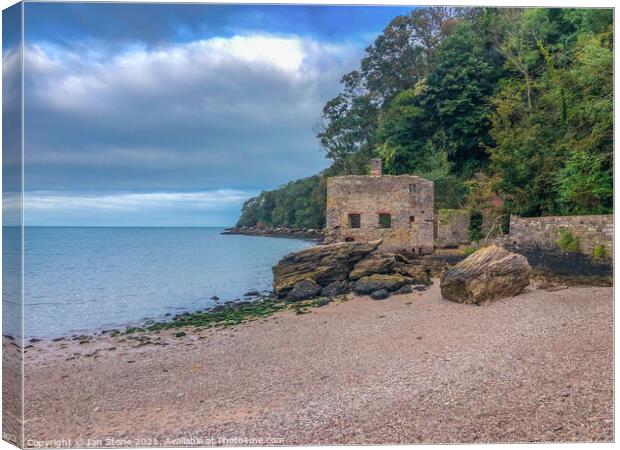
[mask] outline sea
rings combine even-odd
[[[270,291],[272,286],[272,266],[288,253],[312,246],[312,242],[295,239],[232,235],[222,235],[223,228],[55,227],[26,227],[24,242],[24,303],[25,335],[29,338],[46,338],[84,333],[142,323],[149,320],[159,320],[186,311],[204,310],[227,301],[240,301],[248,290]]]

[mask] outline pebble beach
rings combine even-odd
[[[32,447],[63,438],[62,446],[76,446],[372,444],[505,442],[613,441],[613,287],[573,287],[550,291],[529,286],[523,294],[484,306],[462,305],[442,299],[437,279],[428,289],[377,301],[355,295],[300,314],[285,309],[267,317],[225,328],[170,330],[114,336],[105,335],[86,340],[46,340],[29,343],[25,353],[26,413],[26,445]]]

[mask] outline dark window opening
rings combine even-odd
[[[416,191],[416,185],[414,184],[409,184],[409,192],[411,193],[415,193]]]
[[[345,237],[345,242],[354,242],[354,238],[352,237]]]
[[[379,227],[382,228],[391,228],[391,215],[389,214],[379,214]]]
[[[415,216],[411,215],[410,214],[409,219],[410,226],[414,226],[413,225],[415,221]]]
[[[349,214],[349,227],[352,228],[360,228],[361,226],[361,215],[359,214]]]

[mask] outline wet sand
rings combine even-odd
[[[359,444],[477,442],[613,441],[613,288],[575,287],[551,292],[529,288],[524,294],[482,307],[452,303],[441,298],[437,282],[427,290],[377,301],[355,296],[296,316],[291,310],[229,328],[194,331],[187,328],[185,337],[174,336],[179,330],[114,337],[104,336],[89,340],[38,341],[26,349],[26,433],[27,445],[33,446],[44,440],[63,439],[62,446],[264,444]]]

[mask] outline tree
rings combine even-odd
[[[473,19],[460,22],[442,43],[436,53],[433,67],[427,78],[426,103],[430,120],[436,132],[430,138],[437,151],[445,151],[459,176],[470,177],[488,158],[486,148],[493,144],[489,132],[491,124],[492,108],[490,101],[502,73],[503,59],[492,45],[491,30],[497,15],[485,10]]]
[[[374,155],[375,135],[379,114],[399,92],[411,87],[426,75],[432,56],[443,38],[450,30],[452,22],[467,10],[454,8],[423,8],[412,11],[408,16],[399,16],[392,20],[375,42],[365,50],[365,54],[360,63],[360,69],[351,72],[342,77],[343,91],[325,104],[321,117],[315,126],[317,137],[328,158],[333,160],[344,171],[355,171],[360,163],[350,156],[356,154],[370,157]]]
[[[610,15],[594,15],[598,20],[586,20],[590,13],[567,10],[537,10],[524,11],[518,24],[521,30],[517,36],[523,42],[511,42],[513,47],[522,49],[523,60],[528,62],[529,82],[522,77],[506,77],[501,83],[493,102],[495,110],[492,133],[495,143],[492,153],[492,170],[500,179],[498,185],[507,202],[506,207],[510,212],[523,215],[537,215],[569,213],[593,213],[611,210],[612,174],[612,75],[611,21],[604,28],[601,17],[612,19]],[[507,69],[513,66],[511,60],[507,59]],[[595,29],[586,29],[587,24],[594,24]],[[507,39],[517,39],[514,34]]]

